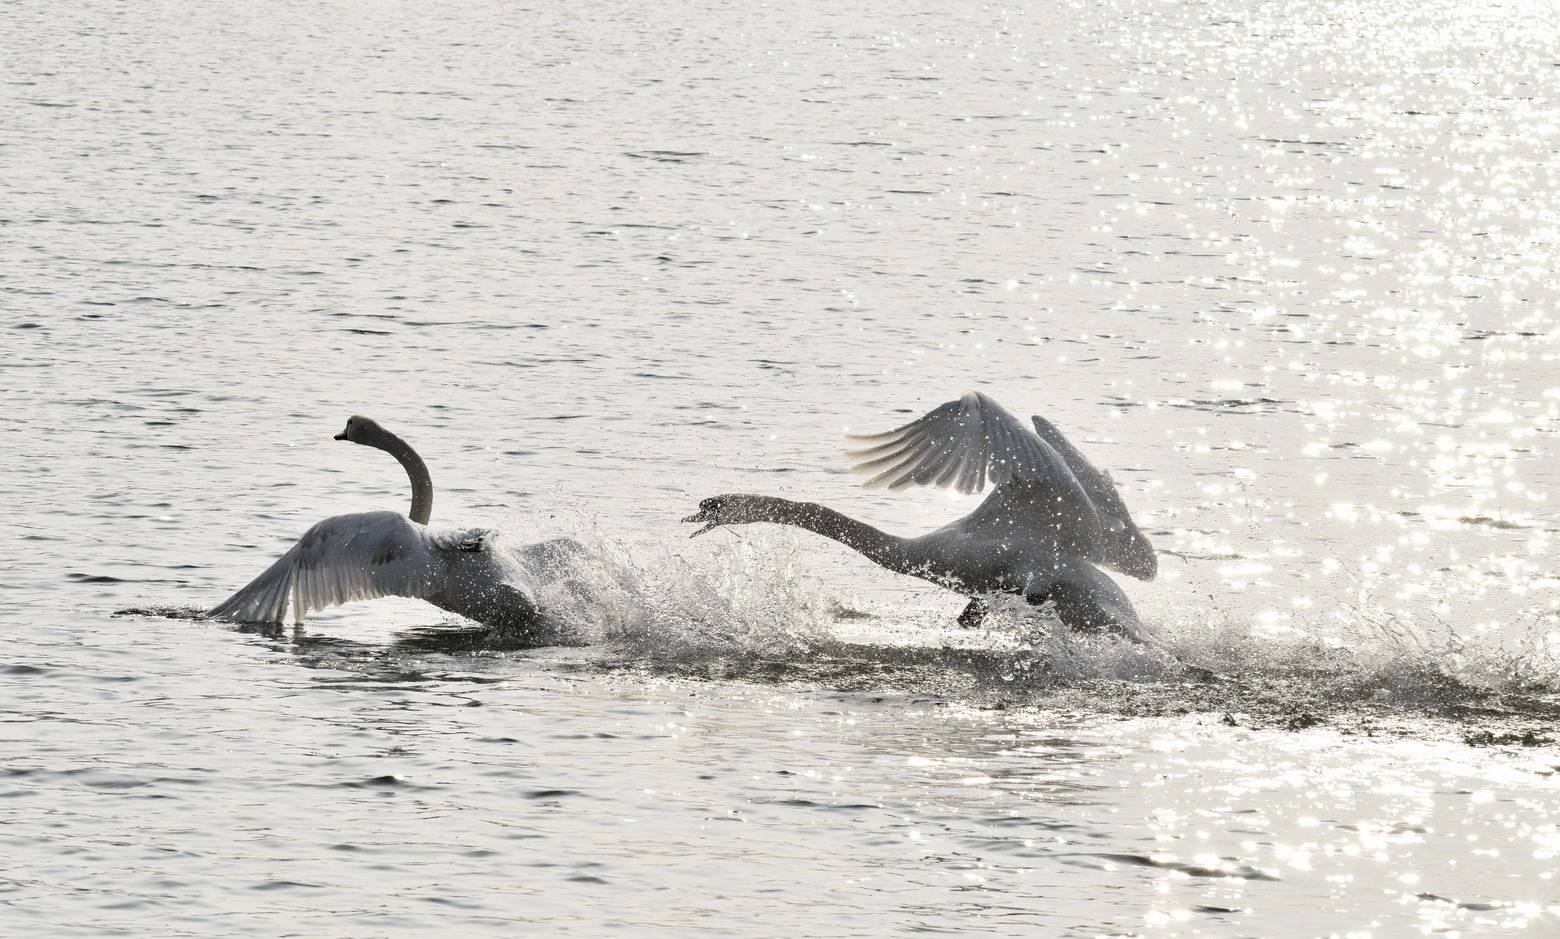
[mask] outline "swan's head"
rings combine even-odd
[[[384,439],[387,433],[382,426],[370,418],[358,415],[354,415],[349,418],[343,431],[334,436],[334,440],[343,440],[369,446],[378,446]]]
[[[721,526],[736,524],[743,524],[771,520],[762,498],[738,494],[717,496],[700,501],[698,512],[683,519],[682,522],[705,522],[705,526],[692,533],[689,537],[696,537]]]

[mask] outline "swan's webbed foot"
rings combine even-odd
[[[989,612],[989,607],[984,598],[977,597],[971,600],[957,618],[957,622],[960,627],[968,629],[980,626]]]

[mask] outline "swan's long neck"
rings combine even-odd
[[[375,439],[370,444],[394,456],[407,471],[412,489],[412,500],[409,517],[412,521],[425,525],[429,522],[433,498],[431,477],[425,463],[410,445],[394,434],[381,428],[382,438]]]
[[[798,502],[771,497],[758,497],[756,501],[762,516],[761,520],[799,527],[839,542],[857,551],[881,566],[900,573],[915,573],[921,565],[915,557],[908,540],[882,531],[825,506],[814,503]]]

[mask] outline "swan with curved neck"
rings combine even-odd
[[[766,522],[801,528],[841,543],[888,569],[904,574],[915,574],[926,561],[918,555],[911,540],[892,535],[821,504],[793,501],[764,495],[725,495],[701,501],[699,513],[684,520],[708,522],[705,527],[694,532],[690,537],[695,537],[720,526]]]
[[[332,439],[347,441],[385,451],[395,458],[407,472],[412,490],[412,501],[408,517],[418,524],[427,525],[430,519],[433,497],[431,476],[425,463],[412,447],[401,438],[369,418],[356,415],[350,417],[344,430]]]
[[[578,545],[564,538],[515,549],[496,531],[481,528],[435,530],[428,527],[434,495],[427,465],[409,444],[368,417],[354,415],[335,438],[378,449],[393,455],[407,472],[413,493],[409,515],[386,511],[345,514],[324,519],[310,528],[290,550],[250,583],[208,612],[208,616],[239,622],[281,624],[290,611],[294,623],[302,623],[307,612],[356,600],[390,596],[413,597],[511,634],[539,631],[544,619],[533,599],[534,587],[558,574],[578,550]]]
[[[924,536],[906,537],[889,534],[823,505],[752,494],[728,494],[702,500],[698,512],[683,521],[706,523],[694,536],[728,525],[771,523],[801,528],[842,543],[888,570],[925,579],[972,598],[959,618],[960,625],[976,626],[987,613],[986,597],[994,593],[1017,594],[1036,606],[1049,601],[1064,624],[1083,631],[1111,630],[1141,639],[1142,625],[1128,598],[1100,566],[1149,581],[1157,572],[1156,552],[1133,520],[1109,475],[1099,471],[1049,421],[1034,416],[1032,432],[989,397],[972,391],[891,432],[856,438],[869,445],[852,453],[857,471],[874,474],[867,484],[897,490],[913,485],[947,486],[969,494],[983,490],[989,478],[994,490],[972,513]]]

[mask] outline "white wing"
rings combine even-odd
[[[1151,543],[1136,525],[1109,474],[1099,470],[1052,424],[1040,416],[1033,416],[1032,420],[1036,433],[1061,456],[1094,505],[1102,521],[1102,556],[1096,560],[1108,567],[1144,580],[1151,580],[1157,575],[1157,558]]]
[[[352,601],[390,596],[425,598],[433,585],[432,552],[441,548],[460,550],[461,545],[435,545],[424,528],[399,513],[384,511],[341,515],[325,519],[309,529],[299,542],[252,582],[208,612],[208,616],[240,622],[281,623],[291,607],[294,623],[301,623],[306,612]],[[441,533],[440,538],[460,540],[459,536],[480,533]]]
[[[1070,501],[1088,502],[1088,496],[1062,456],[993,400],[979,392],[968,392],[956,401],[947,402],[918,419],[889,432],[851,437],[871,445],[848,453],[854,460],[853,471],[874,474],[865,485],[870,488],[884,486],[895,491],[915,484],[950,487],[967,494],[980,492],[988,481],[999,487],[1015,479],[1033,481],[1062,491]]]

